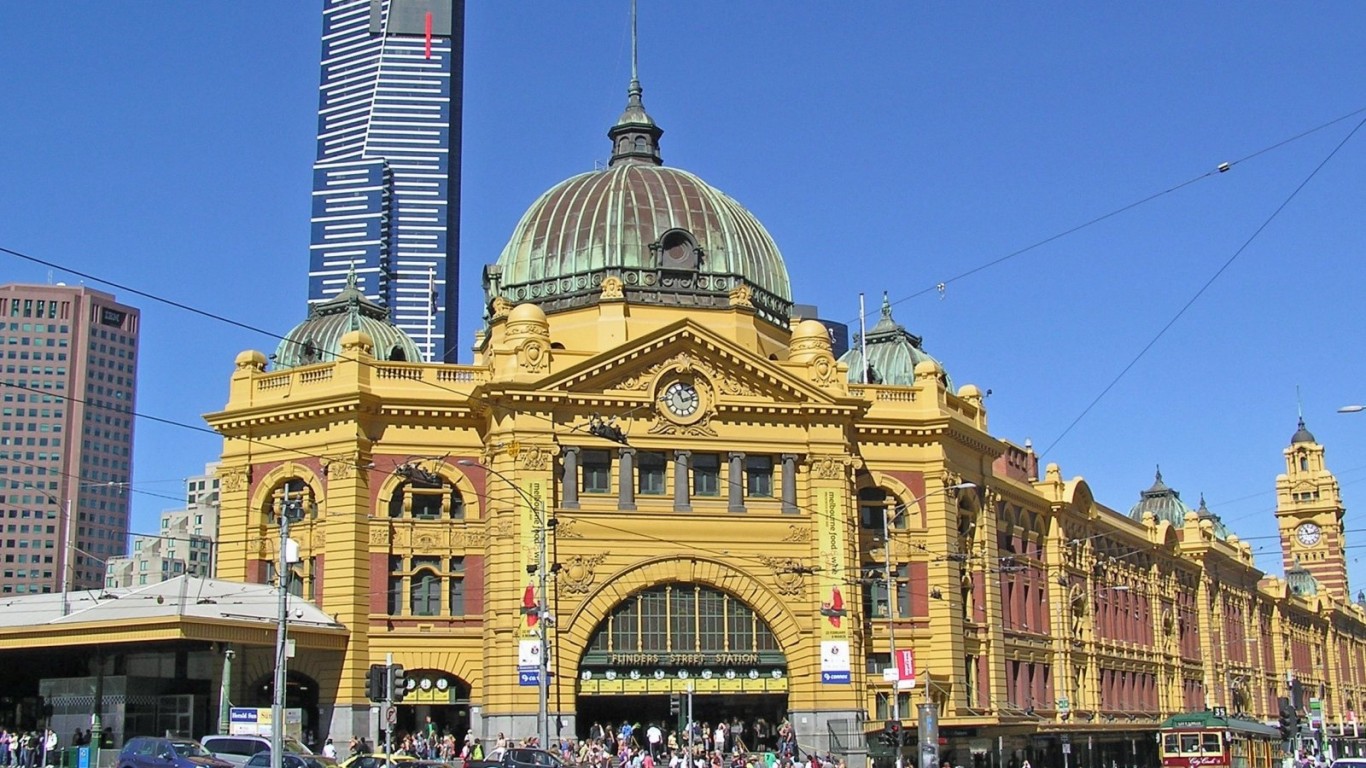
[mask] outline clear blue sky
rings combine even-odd
[[[951,278],[1366,106],[1361,70],[1366,54],[1366,3],[673,3],[641,2],[641,71],[647,107],[664,129],[665,162],[693,171],[752,208],[783,248],[798,300],[852,322],[863,291],[874,310],[884,289],[897,301],[896,315],[961,382],[988,388],[992,433],[1046,449],[1224,263],[1243,246],[1366,114],[1360,114],[968,277]],[[304,316],[321,16],[317,0],[0,3],[0,245],[282,333]],[[1296,385],[1302,387],[1304,414],[1340,478],[1350,511],[1366,502],[1366,415],[1337,416],[1337,405],[1366,400],[1363,364],[1366,128],[1338,152],[1105,398],[1044,457],[1087,479],[1101,502],[1125,511],[1151,482],[1155,464],[1194,507],[1201,492],[1237,533],[1248,538],[1273,535],[1274,481],[1296,420]],[[469,2],[467,28],[461,339],[467,350],[479,320],[481,266],[494,261],[522,211],[546,188],[607,158],[606,129],[622,109],[629,70],[627,3]],[[139,411],[192,424],[224,404],[234,355],[247,347],[271,351],[274,340],[115,291],[144,311]],[[135,487],[179,497],[178,478],[198,472],[220,449],[214,437],[143,420],[136,426]],[[1366,588],[1366,523],[1348,511],[1353,588]],[[134,531],[150,531],[170,499],[135,493]],[[49,270],[0,255],[0,281],[47,281]],[[1280,571],[1275,538],[1256,539],[1261,566]]]

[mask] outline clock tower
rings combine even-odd
[[[1343,526],[1343,509],[1337,479],[1324,465],[1324,449],[1307,429],[1302,416],[1290,444],[1283,452],[1286,460],[1286,472],[1277,477],[1277,517],[1285,570],[1288,574],[1297,564],[1312,574],[1320,590],[1343,600],[1349,600]]]

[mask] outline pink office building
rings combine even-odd
[[[126,554],[130,511],[128,484],[131,476],[139,323],[139,310],[117,302],[113,296],[84,286],[0,284],[0,490],[0,593],[40,593],[102,587],[105,560]]]

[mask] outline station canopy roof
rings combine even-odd
[[[0,602],[0,650],[47,645],[63,646],[168,640],[198,640],[268,645],[274,642],[279,612],[279,593],[272,585],[228,581],[185,575],[145,586],[30,595],[6,595]],[[303,647],[341,648],[348,633],[346,627],[311,602],[290,594],[286,603],[288,635]]]

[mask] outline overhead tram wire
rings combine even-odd
[[[1174,186],[1129,204],[986,263],[915,293],[892,302],[892,305],[900,304],[953,282],[960,280],[1127,211],[1213,175],[1224,172],[1238,164],[1275,150],[1366,111],[1363,107],[1251,153],[1237,160],[1222,164],[1214,170],[1206,172]],[[286,336],[213,312],[171,299],[84,271],[69,267],[0,245],[0,253],[5,253],[26,261],[64,272],[90,281],[105,285],[184,311],[282,341],[289,341]],[[471,395],[443,386],[438,382],[421,379],[422,383],[446,392],[486,406],[543,419],[554,424],[559,424],[554,418],[530,412],[525,412],[489,399]],[[135,417],[221,437],[220,433],[215,430],[138,412],[109,408],[116,412],[129,414]],[[230,437],[248,442],[313,458],[324,458],[301,450],[287,448],[249,437]],[[1119,376],[1054,442],[1045,452],[1055,446],[1117,381]],[[335,359],[354,361],[372,368],[378,368],[377,362],[347,357],[338,353]],[[578,425],[568,425],[571,432],[584,432],[583,428]],[[26,387],[0,381],[2,385],[35,391]],[[70,401],[86,403],[86,401],[64,395],[58,395]],[[1339,144],[1324,162],[1331,158],[1343,144]],[[628,411],[628,414],[649,406],[642,405]],[[362,470],[371,468],[357,464],[354,468]],[[1349,137],[1361,127],[1360,122]],[[101,407],[92,403],[87,403],[93,407]],[[807,510],[813,514],[822,514],[814,511]]]
[[[1366,111],[1365,106],[1263,148],[1163,191],[1149,196],[979,266],[891,303],[894,306],[991,267],[1146,203],[1210,176],[1223,172],[1236,165],[1289,144]],[[0,252],[40,265],[139,296],[183,311],[282,341],[290,341],[287,337],[266,329],[173,299],[9,248],[0,245]],[[438,382],[421,379],[422,384],[490,406],[543,419],[555,423],[553,418],[518,410],[484,398],[474,397],[442,385]],[[376,362],[353,358],[338,354],[335,359],[354,361],[375,369],[379,366]],[[582,431],[577,427],[571,426],[572,431]]]
[[[284,342],[294,343],[287,336],[222,315],[139,289],[90,273],[75,269],[12,249],[0,246],[0,252],[34,263],[123,291],[184,311]],[[416,379],[420,383],[492,408],[498,408],[544,420],[553,424],[558,424],[552,417],[546,417],[536,413],[518,410],[486,398],[482,398],[442,385],[438,382],[425,379]],[[355,362],[377,371],[385,361],[368,360],[338,353],[334,356],[336,361]],[[580,426],[570,425],[570,430],[603,437]]]
[[[1199,174],[1165,189],[1132,202],[972,268],[889,303],[893,307],[932,292],[1044,246],[1168,195],[1205,179],[1223,174],[1240,164],[1285,146],[1365,112],[1366,107],[1360,107],[1326,122],[1250,153],[1238,159],[1222,163],[1211,170]],[[850,323],[857,322],[858,318],[853,318]]]
[[[1366,122],[1363,118],[1351,130],[1314,168],[1214,273],[1102,390],[1063,431],[1060,435],[1039,454],[1040,459],[1046,455],[1072,431],[1085,417],[1125,376],[1202,296],[1211,286],[1271,224],[1279,215],[1357,133]]]

